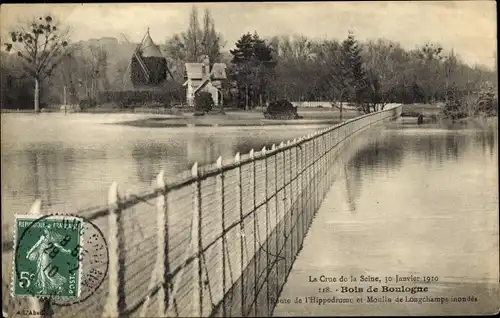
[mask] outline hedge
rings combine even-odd
[[[98,101],[100,104],[105,103],[114,103],[124,107],[137,107],[147,105],[156,105],[171,106],[171,104],[183,101],[183,97],[184,92],[180,91],[175,91],[143,90],[130,90],[126,91],[109,91],[99,92]]]

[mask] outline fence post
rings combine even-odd
[[[293,167],[292,162],[293,164],[292,148],[290,147],[291,141],[287,139],[288,155],[288,195],[287,199],[288,203],[289,215],[289,230],[287,236],[289,241],[290,253],[290,270],[293,263],[294,252],[293,243],[294,243],[293,236],[293,229],[294,211],[293,202],[292,198],[294,197],[293,192]],[[288,272],[288,266],[287,268],[287,274]]]
[[[312,141],[313,141],[314,162],[313,169],[313,176],[314,194],[315,194],[312,214],[314,215],[316,211],[317,204],[318,198],[318,194],[317,187],[318,183],[317,179],[318,175],[318,151],[316,134],[314,132]]]
[[[158,277],[161,281],[161,286],[159,291],[158,312],[158,316],[164,316],[166,309],[169,305],[169,288],[168,275],[170,271],[169,264],[169,228],[168,221],[167,198],[167,192],[165,187],[164,170],[161,170],[156,178],[156,185],[159,191],[160,191],[157,198],[157,229],[158,231],[157,235],[158,265]]]
[[[313,179],[314,189],[312,189],[314,192],[314,196],[312,214],[314,215],[317,205],[318,197],[317,184],[318,186],[317,179],[317,165],[318,155],[316,139],[316,135],[314,133],[313,136],[313,140],[312,138],[313,146],[313,157],[314,159],[312,173],[313,171]]]
[[[326,136],[324,130],[323,133],[321,137],[322,149],[322,171],[321,176],[322,180],[323,190],[321,201],[323,201],[326,196],[327,190],[328,192],[328,187],[326,175],[327,162],[326,159],[326,153],[327,149],[326,144]]]
[[[286,145],[288,149],[287,151],[288,153],[288,169],[284,170],[288,173],[288,194],[287,198],[288,206],[289,222],[288,220],[289,228],[287,238],[289,240],[290,254],[290,265],[289,263],[290,270],[293,263],[294,250],[293,247],[293,224],[294,216],[293,199],[292,201],[293,195],[293,167],[292,162],[293,164],[292,148],[290,147],[291,141],[288,139]],[[287,268],[287,274],[288,272],[288,266]]]
[[[313,186],[312,185],[314,181],[314,174],[315,160],[314,141],[312,138],[312,134],[310,134],[308,138],[308,142],[310,146],[310,150],[311,154],[312,162],[308,167],[308,180],[307,184],[308,196],[308,205],[307,203],[308,211],[308,223],[310,223],[312,219],[313,215],[313,211],[312,213],[315,198]]]
[[[224,193],[224,173],[222,169],[222,158],[220,155],[216,161],[216,166],[219,171],[216,178],[216,190],[218,195],[220,199],[221,217],[221,233],[222,265],[222,309],[223,317],[226,317],[226,308],[225,304],[226,290],[226,245],[225,222],[225,215],[224,206],[225,202]]]
[[[266,220],[265,224],[266,230],[266,238],[265,242],[266,246],[265,248],[266,254],[266,306],[267,308],[266,315],[270,315],[270,309],[269,282],[268,284],[270,268],[269,259],[269,235],[270,231],[269,226],[270,222],[269,218],[268,191],[268,179],[267,162],[266,147],[264,146],[261,151],[262,156],[264,156],[264,175],[265,181],[264,179],[265,191],[265,216]]]
[[[323,176],[323,164],[324,166],[323,158],[324,160],[323,151],[323,142],[322,133],[321,133],[317,135],[318,145],[318,150],[319,160],[318,158],[319,168],[318,175],[320,187],[319,198],[318,202],[317,209],[320,207],[323,197],[323,195],[325,191],[325,186]]]
[[[300,204],[301,208],[302,228],[301,238],[303,239],[306,228],[306,221],[305,204],[306,188],[304,184],[305,177],[305,169],[306,165],[304,163],[304,150],[305,144],[303,136],[302,138],[299,138],[300,160],[300,186],[299,191],[301,199],[301,203]]]
[[[285,146],[284,142],[281,142],[279,146],[281,150],[282,156],[282,168],[283,196],[282,201],[283,211],[282,215],[283,233],[283,243],[282,247],[283,251],[283,261],[285,265],[284,268],[286,273],[287,265],[287,250],[286,245],[288,240],[287,225],[287,220],[286,216],[287,212],[287,193],[286,188],[287,190],[286,173],[286,149],[283,149]]]
[[[108,192],[108,207],[109,211],[108,218],[108,235],[109,257],[109,292],[107,304],[107,311],[105,311],[106,317],[121,317],[126,307],[125,298],[124,260],[125,256],[124,249],[124,239],[122,221],[119,198],[118,187],[117,183],[113,182]]]
[[[245,306],[244,301],[244,293],[245,281],[243,273],[244,267],[244,241],[245,237],[243,220],[242,199],[242,184],[241,175],[240,156],[239,152],[234,156],[234,161],[237,166],[236,170],[237,172],[237,184],[236,188],[237,206],[237,210],[239,214],[240,236],[240,269],[239,267],[241,278],[241,288],[240,292],[241,302],[241,315],[245,316],[244,310]]]
[[[291,237],[291,264],[293,264],[298,246],[299,243],[297,239],[295,242],[295,248],[294,245],[294,240],[293,236],[296,235],[293,230],[297,231],[298,223],[298,209],[297,186],[297,178],[296,180],[297,172],[297,152],[296,139],[290,142],[294,146],[289,150],[290,156],[290,198],[291,216],[292,214],[291,223],[291,229],[290,233]],[[293,187],[295,182],[295,188]]]
[[[257,315],[257,289],[258,291],[257,284],[258,281],[257,276],[257,268],[260,263],[260,253],[257,252],[257,235],[258,235],[257,231],[258,227],[257,222],[256,200],[257,202],[256,194],[257,196],[256,189],[256,163],[254,149],[252,148],[249,153],[249,157],[252,161],[252,180],[253,191],[252,195],[253,199],[253,224],[254,228],[253,232],[254,236],[253,238],[254,246],[254,289],[254,315]],[[258,258],[255,256],[258,255]]]
[[[332,167],[332,161],[333,147],[334,143],[332,137],[332,132],[331,128],[328,132],[327,136],[328,144],[328,152],[327,156],[328,160],[328,171],[327,169],[328,183],[331,187],[332,185],[332,175],[331,171]]]
[[[296,211],[297,213],[295,221],[295,229],[297,238],[296,239],[296,250],[294,251],[294,255],[293,259],[295,260],[301,243],[300,240],[300,224],[299,219],[301,218],[299,201],[300,202],[299,179],[299,149],[298,138],[293,140],[294,145],[294,149],[295,157],[294,155],[295,164],[295,168],[293,176],[295,181],[295,194],[294,192]]]
[[[200,197],[201,197],[200,182],[198,172],[198,164],[196,161],[193,165],[191,170],[192,176],[195,180],[193,184],[193,215],[191,232],[193,253],[194,257],[193,265],[193,279],[195,282],[193,285],[193,317],[201,317],[202,311],[202,284],[201,261],[201,257],[200,253],[201,249],[201,220]]]
[[[289,177],[288,184],[289,188],[288,193],[288,203],[290,210],[290,211],[293,215],[292,206],[293,208],[293,179],[294,181],[293,174],[293,167],[292,162],[293,164],[292,148],[288,148],[289,167],[288,172]],[[290,146],[291,142],[289,139],[287,142],[287,146]]]
[[[275,208],[275,230],[276,235],[275,242],[276,251],[275,249],[275,256],[276,262],[274,262],[274,266],[276,266],[276,286],[279,286],[279,268],[278,263],[280,255],[279,256],[278,225],[279,220],[278,215],[279,208],[278,201],[278,182],[277,177],[278,173],[277,164],[277,157],[276,146],[274,143],[271,148],[273,152],[274,162],[274,181],[275,190],[274,188]],[[273,294],[279,290],[279,287],[277,287],[277,291],[273,291]],[[280,295],[276,295],[277,298]]]

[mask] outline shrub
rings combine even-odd
[[[458,90],[456,86],[451,86],[447,91],[447,100],[443,110],[444,115],[448,117],[453,120],[460,119],[468,116],[465,112],[463,106],[464,100],[464,96]]]
[[[194,101],[195,106],[195,110],[198,112],[209,112],[213,109],[214,105],[214,101],[211,94],[208,92],[201,92],[197,94],[196,95]]]
[[[98,101],[101,103],[114,103],[120,105],[125,108],[154,104],[159,105],[161,104],[166,105],[170,105],[177,102],[178,103],[185,99],[185,90],[181,87],[175,84],[167,83],[162,87],[157,89],[145,90],[136,90],[114,91],[103,91],[99,92]]]
[[[497,114],[498,102],[495,89],[486,83],[479,91],[464,93],[457,93],[454,88],[450,89],[448,96],[448,100],[444,107],[443,112],[445,115],[454,119],[458,119],[469,116],[491,116]]]
[[[490,116],[497,113],[498,101],[495,95],[495,92],[493,88],[488,86],[484,86],[481,90],[478,95],[474,115],[481,115]]]
[[[272,119],[297,119],[301,117],[297,113],[297,109],[292,103],[285,99],[280,99],[270,102],[266,110],[265,114],[265,118]]]
[[[85,109],[94,107],[98,104],[97,103],[95,99],[91,99],[86,98],[79,100],[79,106],[81,110],[85,110]]]

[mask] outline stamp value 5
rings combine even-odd
[[[82,227],[82,219],[70,216],[53,216],[42,218],[31,215],[16,216],[15,225],[15,242],[14,265],[16,273],[13,277],[12,292],[16,296],[51,297],[71,299],[77,299],[80,295],[83,252]]]

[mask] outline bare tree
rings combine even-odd
[[[15,30],[10,32],[11,39],[11,43],[5,43],[5,47],[8,52],[14,51],[22,59],[24,70],[35,82],[34,91],[34,108],[35,112],[40,112],[40,81],[51,76],[53,71],[62,60],[64,56],[68,54],[68,30],[61,30],[50,15],[42,17],[34,18],[30,21],[26,22]]]
[[[99,81],[106,78],[106,70],[108,63],[108,56],[106,51],[100,46],[95,45],[91,45],[89,48],[90,53],[86,60],[87,60],[89,67],[90,83],[90,87],[88,91],[92,99],[96,99],[96,94],[99,89]]]
[[[199,62],[201,55],[208,55],[211,63],[220,62],[221,56],[220,49],[224,44],[222,35],[215,30],[215,22],[209,10],[205,10],[203,21],[203,30],[200,26],[197,8],[193,6],[189,19],[188,30],[179,34],[175,34],[166,41],[166,53],[178,70],[183,70],[184,63],[189,62]],[[182,71],[179,78],[183,78],[184,75]]]

